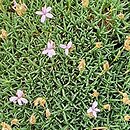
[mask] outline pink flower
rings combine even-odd
[[[48,12],[50,12],[52,8],[51,7],[47,7],[47,9],[45,5],[43,8],[42,6],[42,11],[36,11],[37,16],[38,15],[39,15],[43,16],[41,17],[41,21],[43,24],[46,19],[46,17],[51,18],[54,16],[50,13]]]
[[[72,47],[72,42],[70,41],[67,45],[61,44],[60,45],[61,48],[65,49],[65,54],[68,55],[69,51],[73,46]]]
[[[15,11],[17,3],[16,1],[17,0],[13,0],[13,4],[14,4],[12,7]]]
[[[42,54],[46,54],[47,56],[52,57],[54,54],[55,56],[55,49],[54,51],[55,46],[53,41],[48,41],[47,46],[42,52]]]
[[[90,107],[87,111],[87,113],[91,113],[96,119],[97,116],[97,112],[99,112],[101,111],[97,108],[96,108],[98,104],[95,100],[92,105],[92,107]]]
[[[27,99],[23,98],[24,93],[22,92],[24,91],[18,90],[17,91],[16,96],[13,96],[10,98],[9,99],[11,102],[16,103],[18,102],[19,105],[27,104],[28,103]]]

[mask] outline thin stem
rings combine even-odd
[[[95,81],[106,72],[103,70],[102,71],[96,78]]]
[[[22,2],[22,0],[19,0],[20,5]]]
[[[111,64],[117,60],[123,51],[124,50],[124,46],[121,50],[119,50],[116,56],[112,62]]]
[[[68,10],[70,10],[71,5],[71,1],[73,0],[68,0]]]

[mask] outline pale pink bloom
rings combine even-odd
[[[90,107],[87,111],[87,113],[92,113],[92,114],[96,119],[97,115],[97,112],[101,112],[100,111],[97,107],[98,104],[95,100],[92,105],[92,107]]]
[[[12,7],[15,11],[17,3],[16,1],[17,0],[13,0],[13,4],[14,4]]]
[[[55,56],[55,49],[54,51],[55,46],[53,41],[48,41],[47,46],[42,52],[42,54],[46,54],[47,56],[52,57],[54,54]]]
[[[22,92],[24,91],[18,90],[17,91],[16,96],[13,96],[10,98],[9,99],[11,102],[16,103],[18,102],[19,105],[27,104],[28,103],[27,99],[23,98],[24,93]]]
[[[43,8],[42,6],[42,11],[36,11],[37,16],[38,15],[41,15],[42,16],[41,19],[42,24],[46,19],[46,17],[51,18],[54,16],[50,13],[48,12],[50,12],[52,8],[50,7],[46,7],[46,4]]]
[[[61,48],[65,49],[65,54],[68,55],[69,51],[73,46],[72,47],[72,42],[70,41],[67,45],[61,44],[60,45]]]

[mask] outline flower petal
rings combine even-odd
[[[68,55],[69,51],[68,49],[65,49],[65,54]]]
[[[98,104],[97,101],[94,101],[92,105],[93,110],[95,107],[97,107]]]
[[[48,53],[48,49],[46,49],[42,51],[42,54],[47,54]]]
[[[96,112],[100,112],[100,109],[96,108],[95,110]]]
[[[42,6],[42,10],[43,12],[46,11],[46,4],[43,8]]]
[[[23,105],[21,98],[19,100],[18,98],[18,103],[19,105]]]
[[[44,23],[46,19],[46,16],[44,15],[42,15],[41,20],[42,23]]]
[[[96,119],[97,115],[96,111],[94,111],[92,112],[94,117],[95,117]]]
[[[47,46],[48,50],[49,49],[55,48],[53,46],[53,41],[48,41]]]
[[[18,99],[18,97],[14,96],[10,98],[9,97],[10,102],[16,103]]]
[[[66,45],[62,44],[60,44],[60,47],[64,49],[66,49]]]
[[[14,4],[12,7],[15,11],[17,3],[16,1],[17,0],[13,0],[13,4]]]
[[[46,10],[48,14],[49,10],[50,12],[52,8],[51,7],[47,7]]]
[[[29,103],[28,102],[28,100],[24,98],[21,98],[21,101],[25,104]]]
[[[36,11],[35,13],[38,15],[43,15],[43,12],[41,11]]]
[[[67,45],[68,50],[69,49],[72,48],[72,42],[70,41]]]
[[[23,91],[19,90],[18,89],[16,94],[18,97],[19,98],[23,96]]]
[[[87,113],[89,113],[93,112],[92,107],[90,107],[87,111]]]
[[[54,49],[52,49],[48,51],[48,56],[51,57],[54,55],[55,55],[55,53]]]
[[[46,17],[51,18],[54,16],[50,13],[48,13],[47,12]]]

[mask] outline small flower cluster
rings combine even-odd
[[[22,105],[26,104],[25,105],[29,102],[28,101],[25,97],[25,94],[22,92],[24,91],[18,90],[17,89],[16,96],[13,96],[9,98],[10,102],[13,102],[14,104],[18,103],[18,105],[22,106]],[[4,122],[1,123],[2,129],[2,130],[6,129],[4,130],[12,130],[12,128],[10,127],[13,125],[18,125],[19,124],[19,120],[15,118],[11,120],[11,126],[10,125]],[[35,107],[39,105],[40,103],[40,107],[41,105],[44,109],[45,107],[46,102],[45,98],[39,97],[37,98],[33,101]],[[30,116],[29,121],[31,125],[37,124],[36,123],[36,118],[34,113]],[[51,115],[50,110],[47,108],[46,107],[45,113],[47,120]]]
[[[94,116],[96,119],[97,115],[97,112],[100,112],[100,108],[99,110],[97,107],[98,104],[95,100],[92,105],[92,107],[90,107],[87,111],[87,112],[90,116]]]
[[[48,41],[47,46],[42,52],[42,54],[46,54],[47,56],[52,57],[54,55],[56,55],[55,50],[55,45],[53,41]],[[70,50],[73,46],[72,47],[72,42],[70,41],[67,45],[61,44],[60,45],[61,48],[65,49],[65,54],[68,55],[68,54],[70,51]]]
[[[96,101],[95,100],[92,104],[92,105],[87,111],[88,116],[91,117],[95,117],[96,118],[97,117],[97,113],[100,112],[100,109],[97,108],[98,102]],[[93,96],[94,98],[98,98],[99,94],[100,93],[96,90],[93,90],[93,93],[90,95]],[[109,104],[105,104],[104,106],[103,104],[103,108],[110,111],[111,110],[111,106]]]
[[[9,97],[11,98],[9,100],[14,103],[18,103],[20,105],[27,104],[28,103],[27,99],[23,98],[24,94],[23,91],[19,90],[17,90],[16,95],[16,96]]]
[[[92,104],[92,105],[87,111],[88,116],[91,117],[95,117],[96,118],[97,117],[97,113],[100,112],[100,109],[97,108],[98,103],[96,102],[98,101],[94,101]],[[130,100],[128,95],[126,94],[128,93],[124,93],[120,91],[119,92],[123,97],[124,98],[120,100],[126,105],[130,105]],[[94,98],[98,98],[99,94],[100,93],[96,90],[93,90],[93,93],[90,95],[93,96]],[[104,104],[103,107],[104,110],[106,110],[110,111],[111,109],[111,105],[109,104]],[[124,120],[127,121],[129,121],[130,120],[130,116],[128,114],[124,116]]]

